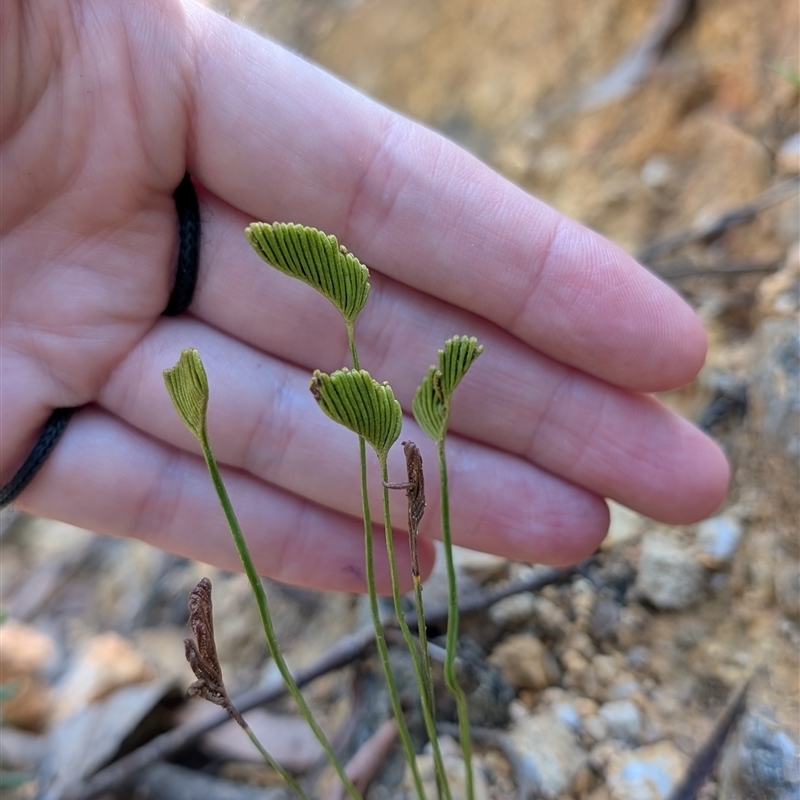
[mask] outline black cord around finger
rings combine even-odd
[[[190,306],[196,286],[199,268],[200,240],[200,219],[198,198],[190,176],[187,172],[173,195],[178,216],[179,230],[179,248],[174,287],[163,314],[167,316],[176,316],[185,312]]]
[[[76,409],[72,408],[60,408],[53,411],[45,425],[42,433],[23,464],[7,484],[0,489],[0,509],[14,500],[29,484],[54,448],[65,429],[69,420]]]
[[[164,315],[175,316],[185,312],[190,306],[197,283],[200,247],[200,219],[198,198],[190,177],[187,172],[173,194],[178,217],[179,237],[179,248],[175,281]],[[14,501],[30,483],[43,465],[64,432],[76,408],[59,408],[52,412],[31,452],[9,482],[0,488],[0,509]]]

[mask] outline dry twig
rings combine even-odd
[[[757,213],[797,195],[800,184],[800,175],[771,187],[751,201],[731,209],[703,224],[668,235],[645,247],[636,257],[643,263],[649,264],[688,244],[717,237],[729,228],[750,221]]]
[[[708,738],[694,757],[683,780],[670,796],[669,800],[694,800],[714,768],[726,740],[745,708],[749,681],[746,681],[733,696],[715,724],[714,728]]]
[[[718,277],[722,278],[734,275],[775,272],[781,265],[773,259],[757,261],[758,260],[727,261],[716,264],[694,264],[690,259],[678,259],[660,263],[649,268],[665,280],[675,280],[683,278],[700,277]]]

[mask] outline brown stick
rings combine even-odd
[[[736,691],[715,724],[711,733],[694,757],[681,783],[670,796],[668,800],[694,800],[714,768],[726,740],[744,710],[746,706],[746,699],[750,681],[747,681]]]
[[[649,268],[665,280],[669,281],[694,277],[716,277],[723,278],[735,275],[776,272],[780,267],[780,263],[774,260],[750,261],[726,261],[717,265],[705,264],[693,264],[689,259],[664,261]]]
[[[645,247],[637,256],[639,261],[648,264],[665,256],[675,250],[694,242],[718,236],[728,228],[749,221],[758,213],[796,195],[800,186],[800,177],[795,177],[771,187],[751,201],[730,209],[707,223],[668,235]]]

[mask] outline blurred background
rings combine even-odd
[[[663,526],[614,506],[610,536],[592,565],[558,585],[515,595],[465,620],[477,664],[497,681],[490,700],[500,716],[473,709],[478,720],[500,732],[520,758],[517,764],[495,742],[478,746],[490,798],[519,797],[520,782],[536,797],[602,800],[667,800],[713,732],[726,701],[750,679],[748,703],[699,796],[705,800],[800,799],[800,527],[800,229],[798,121],[800,16],[796,0],[218,0],[208,3],[227,16],[282,42],[389,106],[442,132],[527,190],[620,244],[692,302],[710,331],[709,361],[696,381],[663,399],[712,434],[725,447],[735,471],[730,498],[715,518],[697,526]],[[4,702],[0,753],[4,768],[30,778],[15,796],[34,797],[45,787],[74,785],[118,754],[196,714],[178,698],[192,678],[183,660],[187,593],[204,573],[214,578],[221,656],[231,690],[259,685],[272,674],[244,580],[131,542],[109,540],[60,524],[5,514],[0,542],[0,600],[11,616],[0,628],[0,682],[16,687]],[[305,665],[364,622],[362,601],[270,585],[280,635],[292,664]],[[240,749],[209,739],[173,757],[170,777],[138,777],[152,797],[179,797],[177,785],[214,796],[214,780],[238,787],[244,800],[247,782],[269,786],[273,777]],[[365,710],[364,698],[376,697],[374,666],[368,658],[312,684],[308,694],[329,730],[350,730],[346,748],[367,740],[380,720]],[[458,570],[466,590],[527,578],[535,568],[461,551]],[[312,773],[319,755],[301,730],[283,755],[299,773]],[[292,707],[273,704],[262,725],[277,749],[286,738]],[[398,769],[389,758],[369,797],[401,797]],[[114,726],[103,716],[126,690],[134,698],[125,714],[113,705]],[[103,730],[104,748],[79,737]]]

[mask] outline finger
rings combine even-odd
[[[618,248],[538,202],[444,139],[391,113],[306,62],[203,8],[195,12],[196,82],[192,171],[216,194],[256,219],[304,222],[333,233],[374,270],[485,317],[554,358],[622,386],[648,391],[671,388],[692,378],[704,361],[705,335],[700,322],[680,298]]]
[[[185,320],[163,321],[155,328],[133,355],[122,363],[99,399],[106,408],[151,436],[183,448],[197,450],[189,433],[180,425],[160,379],[161,370],[175,363],[182,347],[193,346],[200,351],[208,376],[211,396],[208,415],[209,434],[219,460],[313,502],[353,516],[361,513],[360,471],[356,436],[331,421],[318,409],[308,388],[309,373],[264,355],[201,324]],[[455,437],[448,443],[451,456],[451,502],[454,536],[459,544],[517,559],[570,564],[592,552],[607,531],[607,508],[600,498],[512,456]],[[432,478],[428,482],[429,506],[420,531],[427,535],[439,535],[435,453],[411,419],[406,419],[402,435],[419,443]],[[382,510],[376,459],[370,454],[370,476],[372,517],[379,518]],[[403,492],[390,493],[396,527],[406,525],[406,502]],[[406,471],[400,447],[390,455],[390,473],[396,482]]]
[[[457,333],[475,334],[487,349],[455,396],[452,431],[524,458],[599,495],[611,497],[654,518],[676,523],[694,521],[712,512],[725,497],[729,469],[719,448],[691,425],[647,397],[608,385],[540,354],[484,320],[374,273],[369,301],[357,322],[360,361],[377,379],[389,379],[402,405],[409,410],[415,389],[446,339]],[[256,257],[241,232],[246,218],[215,197],[203,196],[205,226],[202,276],[193,308],[195,313],[216,327],[263,350],[311,370],[321,368],[330,371],[350,362],[342,320],[329,302],[306,286],[273,270]]]
[[[67,520],[79,526],[116,535],[136,537],[163,549],[232,570],[242,569],[203,460],[150,439],[93,406],[78,413],[56,449],[28,489],[19,497],[18,506],[48,517]],[[223,469],[223,476],[259,574],[294,584],[337,591],[362,592],[366,587],[363,553],[363,527],[360,520],[313,505],[236,471]],[[388,562],[380,531],[374,535],[377,583],[381,592],[390,592]],[[396,545],[399,572],[404,589],[411,589],[410,561],[401,536]],[[426,574],[434,563],[430,543],[420,542],[420,561]]]

